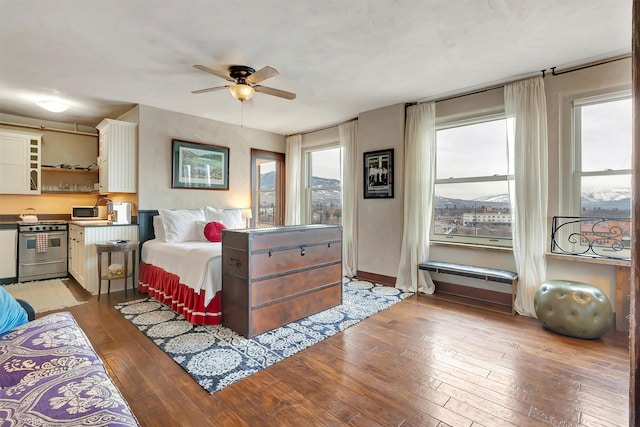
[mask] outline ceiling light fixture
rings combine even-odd
[[[232,96],[241,102],[243,102],[252,98],[255,92],[255,89],[249,85],[245,83],[239,83],[229,87],[230,93],[231,91]]]
[[[37,105],[51,112],[58,113],[66,111],[70,106],[59,100],[50,99],[48,100],[43,100],[36,102]]]

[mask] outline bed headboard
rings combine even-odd
[[[148,240],[155,238],[153,224],[153,217],[159,214],[158,210],[138,210],[139,239],[140,246],[141,245]]]

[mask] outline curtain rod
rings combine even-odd
[[[434,103],[442,102],[463,97],[486,92],[505,87],[505,85],[529,79],[538,73],[534,73],[526,77],[508,82],[502,83],[468,92],[462,93],[439,99],[433,100]],[[551,75],[555,76],[592,67],[630,58],[632,54],[627,54],[620,56],[586,64],[558,72],[554,70],[558,67],[551,67],[552,73]],[[417,101],[419,102],[406,103],[405,107],[416,105],[427,102],[431,102],[433,101]],[[540,71],[544,79],[547,69],[544,69]]]
[[[343,124],[358,120],[357,116],[354,118],[350,119],[340,123],[322,128],[317,129],[305,132],[298,133],[301,135],[306,135],[312,133],[319,132],[325,130],[331,129],[337,127],[341,124]],[[285,136],[291,136],[296,134],[290,134]]]
[[[574,67],[560,72],[556,72],[556,67],[550,67],[553,76],[556,76],[576,71],[593,67],[610,63],[629,58],[631,57],[631,54],[626,54],[621,56],[607,59]],[[542,72],[542,77],[545,77],[545,72],[548,70],[544,69],[540,71]]]
[[[497,84],[479,89],[450,96],[443,98],[432,100],[419,101],[405,104],[405,108],[410,106],[417,105],[423,103],[429,102],[433,102],[437,103],[455,99],[472,95],[482,93],[501,88],[505,87],[505,85],[516,82],[526,80],[537,74],[535,73],[519,79],[508,82]]]
[[[53,128],[46,127],[44,126],[32,125],[16,123],[0,121],[0,125],[33,129],[44,131],[50,131],[55,132],[75,134],[88,136],[92,136],[96,137],[99,134],[93,133],[78,131]]]
[[[499,84],[495,85],[469,92],[462,93],[457,95],[453,95],[448,97],[435,100],[431,101],[420,101],[406,104],[405,107],[416,105],[423,103],[429,102],[433,102],[437,103],[455,99],[472,95],[486,92],[504,87],[508,83]]]

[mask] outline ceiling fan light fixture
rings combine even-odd
[[[255,92],[254,88],[247,84],[242,83],[238,83],[229,87],[229,89],[233,97],[242,102],[252,98]]]

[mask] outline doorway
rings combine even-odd
[[[284,203],[285,175],[285,157],[284,153],[280,153],[255,149],[251,149],[251,155],[252,161],[251,174],[252,196],[252,212],[251,227],[255,228],[279,226],[284,224]]]

